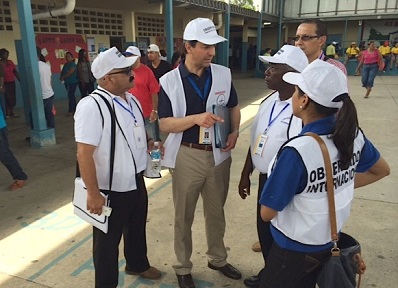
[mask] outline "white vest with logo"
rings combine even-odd
[[[212,112],[212,105],[215,104],[225,106],[229,101],[231,86],[231,74],[229,69],[223,66],[215,64],[211,64],[212,84],[206,104],[206,112]],[[179,69],[174,69],[160,78],[160,83],[163,89],[169,98],[171,103],[173,113],[173,117],[181,118],[186,116],[186,101],[184,89]],[[179,149],[183,132],[178,133],[170,133],[164,143],[165,150],[165,154],[162,160],[162,166],[174,168],[177,153]],[[214,141],[212,141],[214,160],[215,158],[215,166],[219,165],[225,160],[230,157],[231,152],[224,152],[214,146]],[[215,140],[214,129],[210,129],[210,138]]]
[[[331,242],[331,234],[326,186],[326,175],[322,153],[319,145],[316,140],[309,136],[301,136],[290,141],[284,146],[294,148],[300,155],[304,163],[308,175],[306,188],[299,194],[296,194],[290,203],[271,220],[272,225],[289,238],[304,244],[315,245],[323,245]],[[341,171],[338,164],[338,151],[332,140],[325,136],[321,136],[327,146],[332,163],[336,212],[337,226],[339,232],[350,214],[350,208],[354,193],[354,182],[356,167],[359,161],[361,152],[365,142],[362,132],[358,130],[358,134],[354,141],[354,147],[352,160],[348,169]]]

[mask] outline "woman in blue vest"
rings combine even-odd
[[[315,60],[300,73],[288,72],[283,77],[284,81],[296,86],[292,98],[293,114],[302,119],[304,127],[299,136],[288,141],[280,150],[268,171],[269,177],[264,187],[260,201],[261,207],[261,216],[264,221],[271,221],[271,232],[275,241],[266,260],[266,267],[261,277],[261,287],[272,288],[315,288],[317,277],[323,265],[329,258],[332,245],[331,238],[324,161],[319,145],[316,140],[304,133],[311,132],[318,134],[326,143],[332,163],[333,176],[335,181],[335,197],[337,221],[337,229],[341,230],[350,213],[350,205],[353,198],[354,189],[374,182],[388,175],[390,171],[388,165],[377,150],[359,129],[356,110],[354,104],[348,95],[347,79],[343,72],[325,61]]]

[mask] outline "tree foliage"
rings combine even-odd
[[[253,0],[230,0],[230,4],[233,4],[243,8],[254,10],[255,10],[254,3],[253,5]]]

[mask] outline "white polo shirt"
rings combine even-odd
[[[52,75],[50,66],[48,64],[41,61],[38,61],[39,71],[40,80],[42,91],[42,98],[45,99],[49,98],[54,95],[54,92],[51,85],[51,75]]]
[[[107,99],[115,111],[120,127],[116,124],[116,130],[115,153],[112,191],[121,192],[131,191],[136,189],[136,174],[145,170],[147,162],[147,150],[146,139],[141,139],[145,144],[143,148],[138,148],[136,140],[135,123],[143,129],[143,134],[145,137],[144,121],[140,109],[138,100],[132,95],[126,92],[127,101],[108,92],[110,96],[100,92]],[[79,101],[74,118],[75,118],[75,138],[76,142],[92,145],[97,147],[94,153],[94,158],[98,183],[100,189],[108,190],[109,186],[111,133],[111,119],[109,110],[103,100],[97,95],[92,94]],[[104,128],[102,125],[102,118],[98,106],[95,101],[91,96],[95,97],[100,105],[104,119]],[[127,139],[124,138],[120,128],[122,129]]]

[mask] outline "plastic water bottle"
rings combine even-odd
[[[153,172],[158,173],[162,172],[161,171],[161,152],[159,148],[159,142],[154,142],[154,144],[153,148],[150,152],[151,162],[152,167],[151,167]]]

